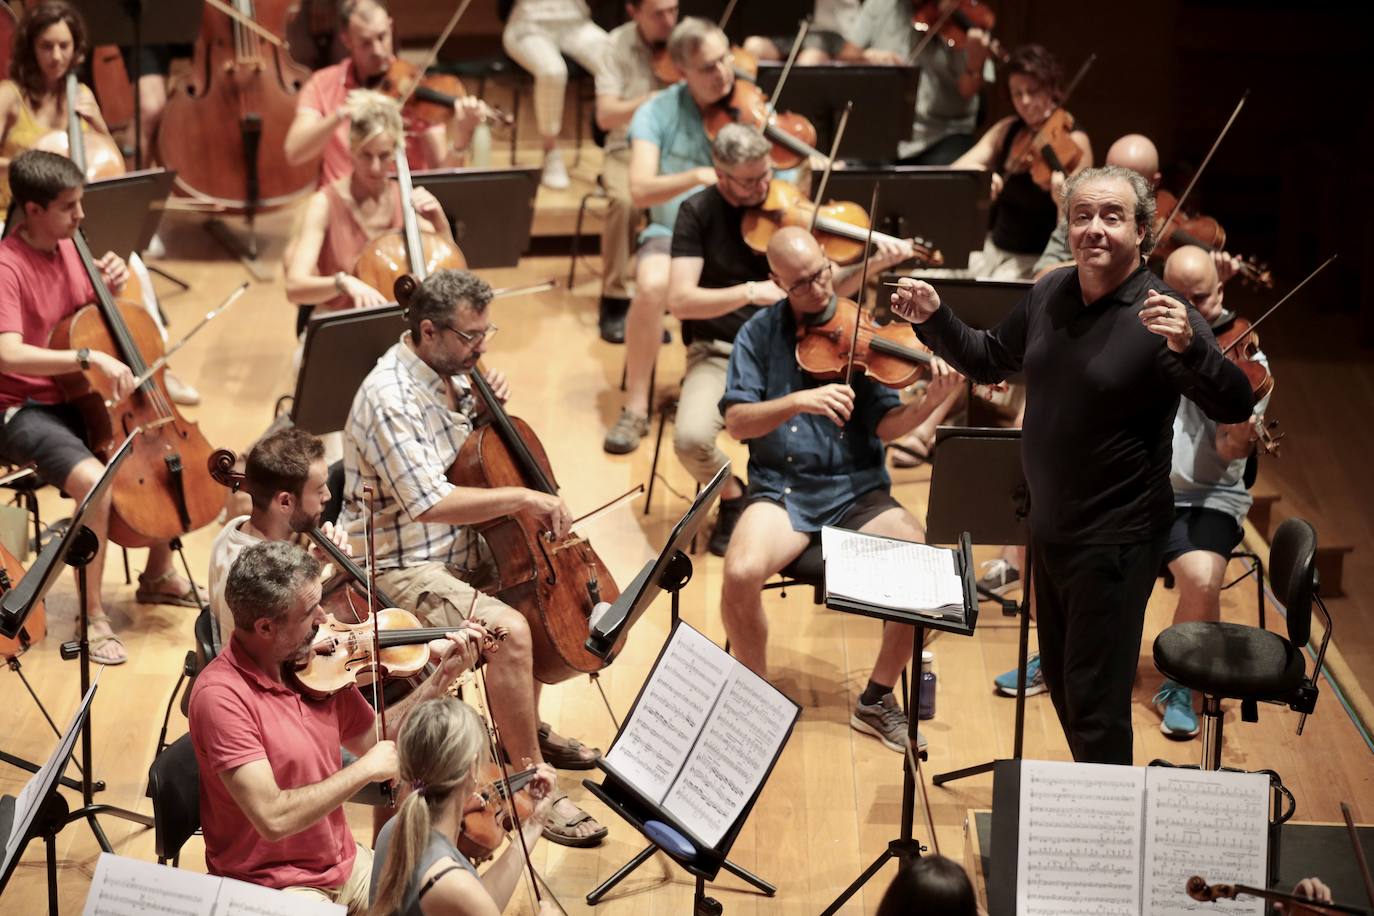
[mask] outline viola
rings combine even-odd
[[[1055,109],[1041,127],[1034,132],[1024,131],[1013,141],[1009,155],[1009,170],[1013,172],[1028,172],[1037,185],[1047,190],[1051,187],[1051,179],[1054,172],[1059,172],[1067,176],[1077,169],[1083,158],[1083,150],[1070,136],[1076,128],[1073,115],[1061,107]]]
[[[1268,368],[1255,357],[1260,352],[1258,335],[1249,321],[1238,316],[1228,329],[1215,337],[1225,356],[1243,371],[1252,388],[1256,402],[1270,395],[1274,388],[1274,380]],[[1267,454],[1276,454],[1283,434],[1274,435],[1273,431],[1277,426],[1277,421],[1265,422],[1263,414],[1256,414],[1253,420],[1257,433],[1257,444]]]
[[[1191,899],[1203,902],[1234,899],[1240,896],[1250,896],[1284,904],[1286,913],[1301,914],[1360,913],[1368,912],[1363,909],[1335,903],[1323,903],[1317,900],[1278,890],[1254,887],[1241,884],[1210,884],[1201,876],[1191,876],[1185,884],[1185,892]]]
[[[988,51],[1004,64],[1009,61],[1010,55],[1002,44],[991,36],[997,19],[991,8],[980,0],[958,0],[952,12],[942,11],[940,0],[931,0],[914,11],[912,19],[913,29],[923,33],[938,27],[937,35],[950,49],[963,49],[968,46],[968,30],[979,29],[989,35]]]
[[[920,344],[911,325],[903,320],[881,325],[853,300],[837,297],[826,311],[820,313],[811,321],[802,320],[797,327],[796,358],[801,369],[812,377],[823,380],[844,379],[851,365],[874,381],[887,387],[900,389],[909,386],[929,370],[932,354]]]
[[[223,505],[222,495],[207,471],[211,447],[196,424],[185,419],[167,393],[163,367],[148,373],[149,363],[157,364],[163,353],[163,338],[152,317],[141,304],[116,301],[105,285],[83,235],[78,231],[72,240],[96,295],[96,300],[56,326],[48,343],[52,350],[86,349],[102,351],[125,363],[142,383],[122,401],[113,402],[109,379],[93,368],[56,377],[66,399],[80,410],[95,454],[105,461],[131,429],[148,427],[135,441],[132,454],[122,463],[113,483],[108,537],[124,547],[140,547],[167,541],[198,529],[214,519]]]
[[[288,680],[302,694],[313,699],[324,699],[350,686],[366,686],[381,678],[408,678],[419,674],[429,662],[428,643],[454,631],[453,627],[422,627],[418,616],[399,608],[385,608],[377,611],[375,644],[373,620],[350,624],[327,614],[325,624],[318,630],[308,653],[301,659],[284,667]],[[503,627],[489,628],[482,646],[483,657],[497,650],[509,634]]]
[[[721,128],[730,123],[742,123],[758,130],[773,143],[769,156],[772,166],[782,169],[794,168],[810,157],[828,158],[814,147],[817,137],[814,125],[802,115],[790,112],[772,112],[761,89],[752,82],[736,79],[732,90],[727,96],[707,107],[703,115],[703,122],[708,137],[714,140]]]
[[[870,237],[870,217],[862,206],[852,202],[832,202],[819,207],[804,196],[795,184],[773,177],[765,202],[745,213],[742,223],[743,238],[753,252],[766,253],[768,244],[775,232],[786,226],[801,226],[811,230],[828,258],[837,264],[850,264],[863,257]],[[943,254],[929,242],[920,237],[909,240],[914,250],[913,257],[923,266],[939,266],[943,264]],[[873,232],[871,239],[896,243],[903,241],[887,234]]]
[[[491,858],[508,834],[531,816],[537,803],[527,787],[536,771],[532,766],[508,776],[497,763],[485,763],[478,768],[478,785],[463,812],[461,832],[458,837],[457,848],[475,865]]]
[[[1156,194],[1156,214],[1154,228],[1159,237],[1150,256],[1165,259],[1182,245],[1194,245],[1210,252],[1223,251],[1226,244],[1226,231],[1214,218],[1199,214],[1174,214],[1179,200],[1168,190],[1158,190]],[[1268,289],[1273,287],[1273,278],[1268,266],[1252,257],[1242,258],[1238,271],[1243,282]],[[1167,237],[1163,236],[1167,226]]]
[[[40,601],[34,606],[16,636],[11,638],[0,636],[0,658],[10,660],[25,652],[35,643],[43,639],[46,634],[46,617],[44,603]],[[26,571],[19,560],[0,543],[0,595],[5,594],[22,580]]]
[[[454,102],[468,95],[461,81],[457,76],[433,73],[421,73],[416,66],[397,57],[375,87],[379,91],[404,102],[402,113],[408,124],[426,127],[437,124],[446,124],[454,118]],[[484,118],[510,127],[515,122],[512,116],[483,102],[481,108]]]
[[[310,73],[290,58],[279,36],[284,33],[290,0],[227,0],[228,4],[207,2],[194,53],[189,79],[171,92],[160,123],[157,144],[160,161],[176,174],[176,186],[181,193],[209,201],[230,212],[253,213],[284,205],[312,190],[318,180],[315,162],[292,166],[285,158],[284,141],[295,114],[297,94]]]

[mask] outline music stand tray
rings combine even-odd
[[[990,193],[990,173],[984,170],[918,166],[850,167],[832,171],[826,193],[827,200],[867,201],[875,180],[880,186],[880,202],[874,224],[875,229],[902,238],[923,237],[939,248],[945,259],[943,268],[966,269],[971,253],[982,249],[987,230]],[[812,193],[818,189],[821,175],[812,173]]]
[[[536,194],[540,183],[540,168],[529,167],[505,169],[444,169],[415,171],[412,176],[413,185],[427,189],[438,199],[450,223],[455,240],[461,248],[469,269],[514,267],[529,249]]]
[[[899,143],[910,137],[913,123],[919,68],[846,63],[794,66],[789,75],[779,102],[779,108],[806,116],[816,128],[817,138],[816,148],[828,155],[841,116],[850,101],[853,109],[837,155],[839,159],[872,162],[889,162],[896,157]],[[761,61],[757,81],[766,98],[770,96],[781,75],[783,65]],[[870,177],[864,186],[863,195],[847,199],[868,200],[872,182]],[[832,172],[832,181],[843,173]]]

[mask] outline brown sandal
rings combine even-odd
[[[576,816],[565,821],[560,819],[550,811],[550,822],[543,827],[543,837],[556,844],[577,848],[586,848],[598,846],[609,833],[604,825],[600,825],[598,830],[585,836],[574,833],[575,828],[588,821],[594,821],[593,817],[578,807]],[[555,805],[566,798],[566,794],[555,799]]]
[[[145,604],[159,604],[201,609],[209,598],[192,583],[180,594],[159,590],[155,587],[173,580],[176,574],[175,570],[170,570],[156,577],[147,577],[146,573],[139,576],[139,584],[135,596],[137,602]]]
[[[550,739],[552,732],[550,724],[541,722],[538,728],[538,736],[540,752],[543,760],[558,769],[569,770],[591,770],[595,768],[595,759],[601,757],[601,750],[592,748],[595,754],[594,758],[584,758],[580,751],[588,746],[574,738],[563,736],[564,744],[553,744]]]
[[[110,634],[88,635],[88,650],[91,662],[108,666],[115,666],[123,664],[128,661],[127,651],[121,639],[112,632]],[[120,649],[120,657],[110,659],[102,658],[96,654],[101,649],[113,643]],[[91,623],[98,621],[109,621],[108,616],[102,616],[91,619]]]

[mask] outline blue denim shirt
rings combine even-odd
[[[877,425],[888,412],[902,404],[898,393],[857,374],[852,381],[856,405],[841,437],[839,428],[827,417],[811,414],[796,414],[764,436],[749,441],[749,495],[777,500],[786,510],[794,531],[808,533],[836,523],[859,495],[891,485],[884,463],[883,445],[876,433]],[[799,368],[795,355],[796,325],[790,305],[784,300],[754,315],[739,331],[729,360],[726,389],[719,406],[723,415],[730,405],[775,400],[796,391],[830,384],[807,375]]]

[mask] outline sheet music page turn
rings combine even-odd
[[[952,606],[961,608],[964,602],[963,585],[956,568],[953,551],[922,544],[874,536],[825,526],[822,530],[822,543],[825,562],[826,589],[829,594],[896,609],[919,611]]]

